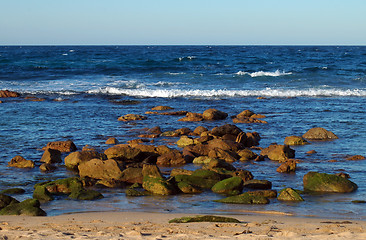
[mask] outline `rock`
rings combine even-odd
[[[241,178],[242,178],[243,181],[246,182],[253,179],[254,178],[251,172],[246,170],[239,169],[235,171],[232,174],[232,176],[237,176]]]
[[[284,143],[286,145],[305,145],[310,143],[303,138],[304,137],[296,136],[289,136],[285,138]]]
[[[44,163],[39,166],[41,167],[39,167],[42,172],[49,172],[53,171],[57,169],[57,167],[52,164],[48,163]]]
[[[142,151],[136,147],[132,147],[128,145],[124,144],[118,144],[120,145],[116,145],[105,150],[104,153],[107,157],[109,159],[117,159],[123,161],[134,161],[140,157]],[[154,151],[155,151],[155,147],[152,146],[153,150]]]
[[[346,160],[352,161],[361,160],[365,160],[366,158],[364,156],[360,155],[355,155],[353,156],[347,157]]]
[[[192,145],[196,144],[195,143],[194,139],[187,136],[183,136],[175,143],[179,146],[177,147],[182,147],[182,148],[186,146]]]
[[[178,189],[183,193],[188,194],[193,194],[202,193],[202,189],[198,187],[193,186],[188,183],[183,181],[184,182],[178,182],[177,185]]]
[[[49,182],[39,183],[35,185],[35,190],[39,187],[43,187],[51,194],[66,194],[66,195],[83,190],[83,184],[81,180],[79,178],[75,177],[69,177],[71,178],[60,179]]]
[[[211,189],[215,184],[223,179],[222,175],[210,170],[199,169],[194,171],[191,175],[178,175],[174,176],[174,178],[177,183],[181,182],[185,182],[195,187],[206,189]]]
[[[237,115],[236,114],[236,118],[241,118],[250,117],[255,114],[255,113],[250,110],[245,110],[243,111]]]
[[[43,154],[41,160],[40,158],[40,162],[49,163],[47,164],[57,163],[61,163],[62,161],[61,156],[61,152],[59,150],[51,149],[46,149]]]
[[[27,160],[25,159],[21,156],[17,155],[8,162],[8,166],[10,167],[23,168],[34,168],[35,165],[33,161],[31,160]]]
[[[197,164],[209,164],[210,162],[215,160],[215,158],[212,158],[208,156],[201,156],[194,158],[194,159],[192,163]]]
[[[177,133],[178,136],[184,135],[188,135],[193,132],[190,130],[192,129],[188,128],[184,127],[186,128],[181,128],[174,131],[176,133]]]
[[[137,183],[142,184],[143,180],[143,177],[142,168],[137,168],[129,167],[131,168],[126,168],[126,169],[122,171],[122,175],[120,179],[121,181],[132,184]]]
[[[206,120],[223,120],[227,118],[228,114],[224,112],[214,109],[208,109],[204,111],[202,115],[205,121]]]
[[[176,191],[173,185],[169,182],[163,178],[158,177],[144,176],[143,181],[143,185],[142,185],[144,189],[154,194],[161,195],[171,195],[175,193]]]
[[[243,193],[243,194],[232,196],[222,199],[213,201],[223,203],[238,204],[268,204],[269,202],[270,201],[266,198],[262,196],[255,196],[248,193]]]
[[[77,170],[78,165],[84,162],[90,161],[91,159],[95,159],[95,158],[103,160],[107,158],[105,154],[102,154],[95,151],[78,151],[70,153],[68,156],[66,156],[64,160],[65,162],[65,166],[68,168],[72,169]]]
[[[218,127],[216,127],[211,130],[211,134],[215,136],[221,137],[227,134],[233,135],[236,136],[240,133],[242,132],[242,130],[236,126],[231,124],[225,124],[225,125]]]
[[[258,155],[254,153],[254,152],[249,149],[246,148],[246,149],[239,150],[237,153],[238,154],[240,158],[239,159],[240,161],[244,161],[253,160],[257,158],[258,156]]]
[[[208,157],[215,159],[221,159],[229,163],[235,162],[239,157],[236,153],[228,150],[224,150],[219,148],[214,148],[209,152]]]
[[[170,152],[163,154],[157,158],[157,160],[156,164],[162,166],[172,166],[183,165],[187,163],[181,152],[177,150],[171,150]]]
[[[243,182],[242,178],[238,177],[232,177],[223,180],[215,184],[211,189],[213,192],[223,194],[233,195],[237,195],[241,193],[243,189]]]
[[[141,191],[131,188],[127,189],[126,189],[125,193],[127,197],[135,197],[146,196],[151,195],[146,191]]]
[[[257,190],[255,191],[248,191],[247,193],[252,195],[255,196],[261,196],[267,198],[276,198],[277,196],[277,191],[275,190]]]
[[[244,146],[249,147],[255,146],[259,145],[259,142],[261,138],[259,134],[256,132],[251,132],[253,133],[247,132],[245,135],[245,140],[238,141],[238,138],[236,142],[244,144]],[[238,136],[239,138],[239,135]]]
[[[311,151],[307,151],[306,154],[310,155],[315,154],[318,152],[314,150],[309,150]]]
[[[12,203],[0,210],[0,215],[15,215],[34,216],[46,216],[46,212],[43,211],[40,207],[40,203],[38,200],[34,199],[28,199],[18,203]]]
[[[47,143],[46,147],[43,148],[43,150],[50,149],[59,150],[61,152],[72,152],[77,150],[76,146],[75,145],[71,140],[66,140],[68,141],[59,141],[51,142]]]
[[[38,200],[44,202],[52,201],[54,199],[51,194],[46,188],[45,186],[41,185],[36,185],[34,190],[33,193],[33,198]]]
[[[187,114],[189,112],[187,111],[176,111],[172,112],[167,112],[159,113],[159,115],[163,115],[178,116],[183,116]]]
[[[6,189],[0,192],[0,194],[11,194],[9,195],[17,194],[21,194],[25,193],[25,190],[21,188],[9,188],[11,189]]]
[[[213,169],[220,168],[225,169],[229,171],[235,171],[236,169],[233,165],[225,161],[225,160],[213,158],[207,164],[207,168],[211,170],[216,171]]]
[[[196,136],[200,136],[203,132],[207,132],[208,130],[208,129],[202,126],[199,126],[195,128],[193,132]]]
[[[246,181],[245,181],[243,186],[246,188],[255,189],[263,189],[263,190],[267,189],[271,189],[272,187],[272,183],[270,181],[266,180],[263,180],[254,179]]]
[[[18,203],[20,202],[18,201],[14,198],[4,194],[0,194],[0,210],[7,206],[11,204]]]
[[[304,191],[317,192],[333,192],[346,193],[355,191],[358,187],[356,184],[349,180],[340,176],[337,176],[333,174],[320,173],[316,172],[308,172],[303,178]]]
[[[92,160],[85,162],[82,163],[78,166],[79,172],[80,177],[88,177],[96,179],[103,179],[120,180],[122,176],[122,170],[123,170],[120,166],[115,160],[111,159],[106,160],[96,159],[92,159]]]
[[[68,197],[71,199],[82,200],[94,200],[104,198],[104,197],[100,192],[93,190],[88,190],[82,189],[84,190],[72,192]]]
[[[155,106],[157,107],[153,107],[151,110],[155,111],[159,111],[170,110],[174,109],[174,108],[167,106]]]
[[[202,114],[199,113],[195,113],[189,112],[185,115],[187,116],[178,120],[179,121],[187,121],[192,122],[203,121],[204,119]]]
[[[346,173],[340,172],[341,173],[337,173],[334,175],[338,176],[348,179],[350,178],[350,175]]]
[[[236,223],[240,223],[240,221],[234,218],[233,218],[218,216],[205,215],[203,216],[185,217],[177,218],[170,220],[169,223],[181,223],[198,222],[223,222]]]
[[[296,161],[294,160],[288,160],[282,164],[278,167],[276,171],[282,173],[286,173],[295,172],[296,170]]]
[[[162,134],[162,131],[160,127],[159,126],[155,126],[157,127],[150,128],[147,132],[151,134],[155,134],[159,135]]]
[[[5,90],[0,90],[0,98],[7,98],[14,97],[18,97],[21,95],[18,93],[13,91]]]
[[[117,144],[119,143],[117,139],[114,137],[110,137],[112,138],[108,138],[105,143],[106,144],[114,144],[112,145]]]
[[[253,123],[260,123],[267,124],[267,122],[263,120],[260,120],[256,118],[252,117],[246,117],[242,118],[234,118],[232,119],[233,123],[248,123],[246,124]]]
[[[295,156],[295,150],[291,149],[289,146],[285,145],[279,145],[273,144],[268,147],[262,150],[260,154],[264,156],[266,156],[270,159],[275,161],[279,161],[282,162],[287,160],[290,158],[294,158]]]
[[[220,149],[229,151],[236,152],[244,148],[245,147],[241,144],[233,141],[227,140],[217,139],[213,139],[209,141],[208,140],[207,144],[210,149],[211,150],[216,149]]]
[[[171,170],[170,176],[173,177],[179,175],[190,175],[194,172],[191,170],[177,168],[175,168]]]
[[[295,189],[289,188],[285,188],[279,192],[279,195],[277,199],[281,201],[304,201],[304,199],[300,196],[301,195],[294,190]]]
[[[318,128],[313,128],[307,131],[302,137],[309,140],[327,140],[338,139],[338,138],[334,133],[323,128],[317,127]]]
[[[127,114],[118,118],[118,121],[132,121],[145,120],[148,118],[146,117],[141,115],[135,114]]]

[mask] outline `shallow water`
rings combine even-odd
[[[179,116],[168,116],[148,115],[148,120],[134,123],[117,122],[117,117],[129,113],[143,114],[156,105],[168,105],[178,110],[201,112],[209,108],[216,108],[233,116],[246,109],[266,115],[267,124],[235,124],[244,131],[257,131],[261,136],[260,147],[265,147],[274,142],[282,144],[286,136],[303,134],[312,127],[323,127],[334,132],[340,138],[333,141],[317,142],[304,146],[293,147],[296,151],[296,158],[302,160],[295,174],[281,174],[276,172],[277,162],[269,161],[250,163],[236,162],[234,166],[251,171],[256,178],[271,180],[276,191],[288,186],[302,190],[302,178],[309,170],[329,173],[346,172],[359,187],[356,192],[349,194],[332,194],[313,196],[305,195],[303,203],[285,203],[274,200],[267,206],[228,205],[211,202],[223,196],[208,192],[198,195],[182,195],[163,197],[126,198],[123,189],[99,189],[106,198],[95,201],[74,201],[61,198],[41,206],[50,216],[68,212],[97,211],[148,211],[206,213],[241,213],[247,211],[279,211],[304,216],[365,219],[366,215],[363,204],[353,204],[351,200],[366,200],[366,183],[364,175],[366,161],[345,161],[345,155],[366,155],[366,133],[363,122],[366,116],[365,99],[366,47],[259,47],[237,46],[233,47],[177,46],[163,47],[145,46],[127,47],[119,46],[91,47],[65,46],[60,47],[0,47],[0,88],[19,91],[25,96],[29,95],[44,98],[44,102],[34,102],[22,99],[2,99],[0,125],[0,190],[12,187],[23,187],[27,194],[14,196],[19,200],[31,197],[33,185],[42,181],[76,175],[61,166],[53,173],[41,173],[38,168],[30,170],[10,168],[6,166],[8,161],[17,154],[34,161],[39,167],[42,151],[38,150],[51,141],[72,139],[80,150],[86,143],[104,151],[108,146],[103,143],[109,137],[114,136],[122,143],[138,137],[142,128],[160,126],[165,131],[186,127],[193,129],[200,125],[210,128],[232,122],[230,118],[220,121],[198,123],[178,122]],[[178,138],[158,138],[154,145],[174,143]],[[134,100],[136,104],[122,105],[114,102]],[[307,156],[305,152],[315,149],[318,154]],[[200,166],[186,165],[189,170]],[[268,99],[256,99],[263,95]]]

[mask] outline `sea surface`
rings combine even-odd
[[[226,112],[231,116],[247,109],[266,116],[267,124],[235,124],[245,132],[259,132],[261,139],[259,147],[264,148],[275,142],[282,145],[286,136],[303,134],[312,127],[322,127],[335,133],[340,139],[323,142],[313,142],[309,145],[293,147],[300,162],[295,174],[283,174],[275,172],[280,163],[268,160],[261,162],[235,162],[236,167],[251,171],[256,179],[267,179],[273,183],[273,189],[280,190],[285,187],[303,189],[302,179],[307,172],[348,173],[359,188],[356,192],[348,194],[334,194],[304,195],[305,202],[295,203],[284,203],[273,199],[269,205],[236,205],[216,203],[212,201],[223,197],[210,192],[194,195],[157,196],[134,198],[125,197],[124,189],[99,189],[106,198],[94,201],[77,201],[60,198],[40,206],[50,215],[90,211],[144,211],[219,214],[247,214],[258,211],[282,212],[299,216],[310,216],[336,218],[366,219],[366,204],[352,204],[352,200],[366,200],[366,160],[354,161],[344,160],[349,155],[366,155],[366,46],[0,46],[0,88],[21,92],[22,98],[1,99],[0,110],[0,190],[15,187],[24,188],[27,193],[13,196],[19,200],[31,198],[34,184],[48,180],[75,176],[75,172],[69,171],[61,163],[53,173],[42,173],[39,168],[42,149],[48,142],[72,139],[79,149],[88,144],[102,151],[109,147],[105,142],[108,137],[115,137],[122,143],[137,138],[144,128],[159,126],[165,131],[188,127],[193,129],[201,125],[210,128],[233,122],[230,118],[221,121],[201,122],[179,122],[177,116],[146,115],[148,120],[129,123],[116,121],[118,117],[129,113],[142,114],[159,105],[167,105],[176,109],[201,113],[210,107]],[[36,162],[36,169],[21,169],[6,167],[8,163],[17,154]],[[178,138],[156,138],[154,145],[167,144],[174,148]],[[26,96],[46,99],[42,101],[25,100]],[[192,164],[183,167],[194,169],[201,167]],[[308,150],[316,150],[317,154],[307,155]],[[167,172],[172,168],[161,168]]]

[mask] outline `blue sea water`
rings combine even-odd
[[[90,202],[59,199],[42,205],[49,215],[85,211],[146,211],[208,213],[234,213],[238,214],[259,211],[277,211],[302,216],[366,219],[366,211],[363,204],[354,204],[352,200],[366,200],[366,161],[346,161],[345,157],[358,154],[366,156],[366,131],[364,126],[366,115],[366,47],[362,46],[0,46],[0,88],[21,92],[22,98],[2,99],[0,125],[0,190],[12,187],[23,187],[27,193],[15,196],[19,200],[31,197],[34,184],[42,181],[76,175],[61,165],[52,173],[39,172],[40,159],[43,152],[39,150],[49,142],[70,139],[81,149],[87,143],[102,151],[109,147],[103,143],[109,137],[116,137],[121,143],[137,138],[142,129],[159,126],[165,131],[186,127],[193,129],[200,125],[210,128],[232,122],[230,118],[220,121],[194,123],[177,121],[179,117],[171,116],[147,115],[148,120],[134,123],[117,122],[117,117],[129,113],[143,114],[158,105],[168,105],[176,109],[202,113],[205,109],[214,108],[227,112],[231,117],[247,109],[266,115],[267,124],[235,124],[244,131],[258,132],[262,138],[259,146],[264,148],[274,142],[282,144],[286,136],[303,134],[312,127],[323,127],[334,132],[340,138],[333,141],[317,142],[304,146],[293,147],[296,151],[296,159],[301,160],[295,174],[282,174],[275,172],[280,163],[274,161],[234,163],[236,167],[250,170],[257,179],[266,179],[272,181],[273,189],[280,190],[285,187],[302,188],[302,178],[309,171],[333,173],[347,172],[360,189],[350,194],[304,195],[305,203],[285,203],[271,199],[271,204],[263,206],[241,205],[228,205],[212,202],[222,196],[208,192],[198,195],[181,195],[161,197],[126,198],[123,189],[101,189],[105,199]],[[36,162],[36,168],[26,170],[6,167],[8,163],[17,154]],[[176,138],[157,138],[154,145],[174,143]],[[26,96],[45,98],[42,102],[24,100]],[[318,154],[306,155],[308,150],[316,150]],[[189,165],[185,168],[195,169],[200,166]]]

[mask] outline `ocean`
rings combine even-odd
[[[27,193],[13,196],[19,200],[32,197],[33,186],[37,183],[77,175],[60,164],[55,172],[43,173],[38,168],[43,152],[39,150],[49,142],[71,139],[79,149],[88,144],[102,151],[109,147],[105,142],[109,137],[116,137],[121,144],[137,138],[143,129],[159,126],[165,131],[187,127],[193,130],[198,126],[211,128],[233,122],[230,117],[225,120],[204,122],[179,122],[177,116],[145,115],[154,106],[166,105],[176,109],[202,113],[205,109],[214,108],[233,116],[247,109],[266,116],[267,124],[235,124],[245,132],[257,132],[261,135],[260,147],[264,148],[273,143],[282,144],[286,136],[296,135],[301,136],[312,127],[322,127],[335,133],[340,139],[323,142],[312,142],[308,145],[292,147],[296,152],[295,158],[300,160],[296,174],[286,174],[275,172],[280,163],[268,160],[261,162],[235,162],[233,166],[251,171],[255,178],[270,180],[277,191],[285,187],[303,189],[302,178],[309,171],[332,173],[346,172],[359,187],[356,192],[347,194],[333,194],[303,195],[305,201],[300,203],[285,203],[273,199],[269,205],[235,205],[212,202],[223,197],[208,191],[197,195],[152,196],[139,198],[126,197],[123,189],[100,189],[105,198],[94,201],[77,201],[58,198],[41,206],[50,215],[90,211],[142,211],[223,214],[248,214],[260,211],[281,212],[301,216],[366,219],[366,211],[364,204],[351,202],[355,200],[366,200],[366,160],[354,161],[345,160],[347,156],[358,155],[366,156],[366,130],[364,125],[366,117],[366,46],[0,46],[0,88],[20,92],[23,97],[2,99],[0,114],[0,190],[18,186],[25,189]],[[6,167],[8,163],[16,154],[36,162],[36,169],[21,169]],[[148,117],[146,121],[120,122],[116,118],[129,113],[141,114]],[[178,138],[160,138],[154,139],[154,145],[169,144],[173,149]],[[183,168],[194,169],[201,167],[189,163]],[[25,96],[41,98],[45,101],[33,101]],[[307,155],[308,150],[316,150],[317,154]],[[160,168],[166,172],[172,168]]]

